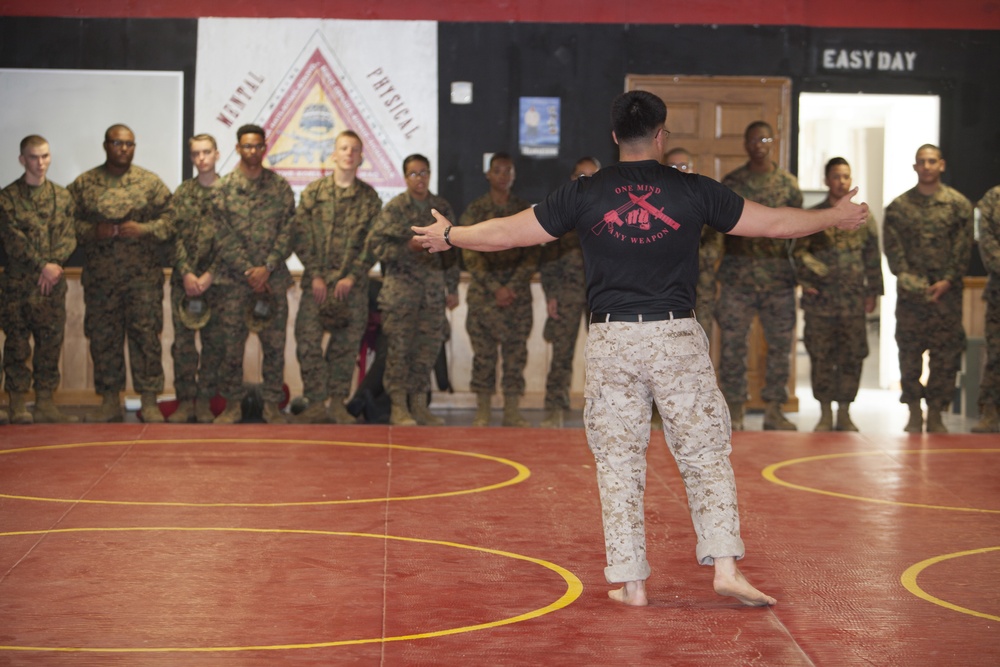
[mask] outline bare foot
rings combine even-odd
[[[718,595],[734,597],[746,606],[768,606],[777,604],[776,599],[763,593],[752,586],[736,567],[734,558],[715,558],[714,590]]]
[[[622,588],[614,590],[608,591],[608,595],[611,599],[630,606],[647,606],[648,603],[643,580],[625,582]]]

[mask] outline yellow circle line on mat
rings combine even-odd
[[[987,547],[933,557],[912,565],[901,576],[901,582],[909,592],[920,598],[948,609],[973,616],[995,621],[1000,621],[1000,616],[983,613],[953,604],[929,594],[921,588],[917,582],[917,578],[922,571],[930,566],[950,559],[996,551],[1000,550],[1000,547]]]
[[[453,635],[512,624],[540,617],[568,606],[581,595],[583,588],[582,582],[569,570],[548,561],[510,552],[438,540],[360,533],[296,529],[269,529],[210,527],[206,528],[184,527],[121,527],[117,528],[74,528],[26,531],[0,532],[0,537],[68,533],[158,531],[197,532],[201,531],[293,534],[373,538],[442,546],[480,552],[524,561],[540,565],[560,575],[567,585],[566,591],[558,599],[546,606],[513,617],[472,625],[407,635],[297,644],[202,647],[100,647],[53,647],[0,645],[0,650],[111,653],[222,652],[304,649],[404,641]]]
[[[779,469],[796,464],[843,458],[884,455],[896,453],[911,454],[989,453],[998,453],[1000,449],[953,449],[951,450],[900,450],[893,452],[881,451],[855,452],[821,455],[792,459],[767,466],[762,472],[762,476],[773,483],[793,489],[846,499],[890,505],[941,510],[1000,514],[1000,510],[966,507],[934,505],[881,499],[834,492],[788,482],[779,478],[776,473]]]
[[[0,450],[0,455],[14,453],[78,448],[175,443],[263,443],[347,446],[439,453],[483,459],[507,465],[515,469],[516,475],[504,481],[476,488],[408,496],[383,497],[331,500],[264,503],[247,503],[225,502],[208,503],[100,500],[40,497],[0,493],[0,498],[47,502],[111,505],[189,507],[285,507],[372,503],[406,500],[421,500],[485,492],[517,484],[527,479],[531,474],[527,467],[512,460],[480,453],[394,444],[286,439],[233,439],[138,440],[61,444]]]

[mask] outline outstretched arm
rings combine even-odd
[[[840,199],[835,206],[825,209],[804,210],[790,207],[772,208],[747,200],[744,205],[743,213],[735,226],[729,233],[740,236],[790,239],[804,237],[831,227],[835,227],[846,230],[854,230],[865,224],[868,213],[867,203],[855,204],[849,200],[858,193],[855,187],[848,195]]]
[[[553,241],[556,237],[549,235],[542,227],[535,215],[533,208],[528,208],[508,217],[492,219],[469,226],[455,226],[437,211],[432,209],[435,220],[434,224],[424,227],[415,226],[411,228],[420,240],[422,246],[430,252],[441,252],[449,249],[449,245],[444,238],[444,231],[450,227],[449,238],[452,246],[482,252],[500,251],[516,247],[525,247]]]

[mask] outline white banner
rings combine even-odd
[[[239,163],[235,148],[237,127],[253,123],[266,129],[268,150],[265,165],[287,178],[298,193],[310,182],[332,173],[333,140],[342,131],[352,129],[363,139],[365,160],[357,176],[377,189],[385,202],[405,189],[401,160],[411,153],[421,153],[436,163],[438,139],[437,23],[416,21],[359,21],[303,19],[210,19],[200,19],[199,28],[194,132],[215,135],[222,153],[219,173],[227,173]],[[433,172],[431,187],[437,191]]]

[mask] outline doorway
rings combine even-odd
[[[877,222],[881,236],[885,206],[895,198],[915,185],[917,179],[912,169],[916,148],[925,143],[939,144],[940,97],[930,95],[892,95],[801,93],[799,97],[798,177],[807,207],[825,199],[824,166],[830,158],[841,156],[851,164],[854,185],[859,187],[859,195],[854,201],[867,201]],[[898,351],[894,338],[895,324],[896,283],[883,256],[883,275],[885,295],[879,302],[879,359],[877,381],[879,387],[885,389],[897,387],[899,382]]]

